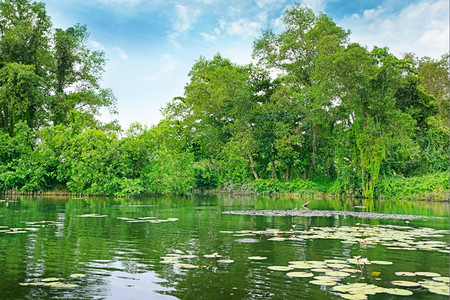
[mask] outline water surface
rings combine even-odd
[[[299,209],[309,199],[296,199],[261,197],[199,196],[185,197],[159,197],[140,199],[17,198],[12,200],[3,197],[0,204],[0,298],[5,299],[306,299],[341,299],[338,292],[329,287],[310,284],[311,278],[291,278],[284,272],[268,270],[268,266],[287,266],[290,261],[307,260],[320,261],[334,259],[344,260],[357,256],[374,260],[392,261],[393,265],[367,265],[362,274],[357,274],[341,279],[341,284],[363,282],[393,288],[392,280],[420,281],[425,279],[398,277],[394,272],[435,272],[447,277],[449,270],[448,235],[441,232],[449,229],[449,203],[358,200],[310,200],[309,209],[359,211],[436,216],[442,219],[399,220],[391,219],[386,220],[366,219],[355,217],[276,217],[233,215],[224,215],[222,211],[250,209]],[[383,245],[347,244],[338,239],[324,239],[320,238],[277,241],[272,240],[273,236],[286,237],[325,227],[334,228],[374,228],[393,224],[402,231],[429,228],[440,233],[416,241],[444,241],[446,246],[433,249],[396,249]],[[409,298],[422,299],[448,299],[448,297],[433,294],[423,287],[406,288],[415,294]],[[196,255],[179,261],[199,268],[188,269],[164,262],[163,256]],[[59,282],[78,285],[74,288],[23,284],[38,283],[49,277],[59,278]],[[408,297],[384,294],[369,295],[369,299],[404,299]],[[221,258],[208,258],[203,256],[215,253],[235,262],[227,264],[216,262]],[[248,260],[249,256],[263,256],[265,260]],[[86,276],[73,278],[72,274],[81,274]],[[379,276],[370,276],[374,272],[380,272]]]

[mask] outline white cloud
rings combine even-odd
[[[408,5],[398,12],[390,8],[395,6],[388,3],[382,6],[364,11],[363,15],[345,17],[340,23],[344,28],[348,28],[352,30],[351,40],[371,47],[375,45],[381,47],[387,46],[396,55],[400,55],[407,52],[413,52],[420,56],[428,56],[436,58],[449,51],[449,4],[448,0],[423,0],[417,3]]]
[[[180,4],[176,4],[175,6],[175,10],[177,17],[177,19],[174,25],[174,27],[177,32],[184,32],[190,29],[192,24],[196,21],[196,16],[197,18],[200,14],[200,10],[191,8]]]
[[[203,32],[198,33],[202,36],[205,42],[215,42],[217,40],[217,36],[212,34],[210,34]]]
[[[135,5],[140,3],[144,1],[141,0],[100,0],[98,1],[103,3],[110,4],[120,4]]]
[[[260,22],[252,21],[242,18],[236,21],[228,22],[223,20],[219,21],[219,24],[221,29],[226,31],[228,34],[233,35],[238,35],[246,37],[255,37],[259,35],[262,27],[262,25]]]
[[[326,8],[327,0],[303,0],[301,3],[306,6],[310,8],[316,13],[324,12]]]
[[[255,0],[256,5],[260,8],[265,8],[279,6],[279,5],[284,3],[286,1],[284,0]]]
[[[103,50],[105,49],[104,45],[99,42],[92,40],[93,41],[89,41],[89,44],[96,50]]]
[[[128,59],[128,55],[124,52],[124,50],[119,47],[116,47],[114,48],[116,51],[120,56],[123,60],[127,60]]]
[[[369,19],[377,18],[378,17],[384,12],[385,12],[385,8],[381,7],[383,6],[379,6],[375,9],[369,9],[364,11],[363,13],[363,17]]]

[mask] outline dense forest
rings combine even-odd
[[[105,124],[99,121],[100,110],[107,109],[114,114],[116,100],[111,90],[102,88],[100,84],[106,61],[104,52],[89,49],[87,27],[79,24],[65,29],[54,28],[43,4],[24,0],[3,0],[0,6],[0,190],[21,192],[63,190],[73,193],[101,194],[118,196],[172,193],[182,194],[194,190],[210,190],[215,189],[263,192],[323,193],[367,197],[438,197],[448,191],[449,149],[449,53],[439,59],[419,57],[410,52],[398,58],[385,47],[368,48],[349,40],[350,32],[340,27],[326,14],[317,15],[307,8],[295,6],[285,11],[282,17],[284,28],[280,33],[267,28],[253,44],[254,64],[238,65],[218,54],[211,59],[200,57],[193,65],[183,95],[172,100],[163,110],[164,119],[158,124],[149,128],[137,123],[124,130],[115,122]]]

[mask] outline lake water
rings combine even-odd
[[[448,299],[448,296],[433,293],[422,284],[441,284],[449,275],[449,203],[358,200],[325,200],[260,197],[208,196],[158,197],[139,199],[7,198],[3,196],[0,202],[0,299],[341,299],[342,292],[333,289],[333,285],[312,284],[313,277],[292,277],[290,272],[303,272],[299,276],[325,276],[325,269],[347,273],[335,279],[337,286],[353,283],[365,283],[387,288],[397,288],[412,292],[413,296],[397,296],[383,292],[368,296],[369,299]],[[311,201],[308,208],[320,210],[339,210],[421,215],[443,217],[407,221],[392,219],[380,220],[357,217],[275,217],[222,214],[222,211],[252,209],[300,209],[307,200]],[[287,271],[271,270],[269,266],[289,266],[292,261],[315,261],[315,268],[300,267]],[[421,282],[420,286],[405,287],[392,284],[393,281]],[[440,275],[421,274],[412,276],[397,276],[396,272],[432,272]],[[351,263],[347,261],[359,256],[356,260],[383,261],[377,264]],[[353,274],[349,269],[362,271]],[[258,256],[266,259],[248,259]]]

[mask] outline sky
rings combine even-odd
[[[371,49],[374,45],[387,48],[398,57],[407,52],[413,52],[420,57],[425,56],[436,58],[449,51],[449,0],[226,0],[39,0],[46,4],[46,8],[55,28],[66,28],[79,23],[87,26],[90,33],[89,46],[94,50],[103,50],[108,60],[102,80],[102,87],[112,89],[117,99],[118,114],[112,117],[104,113],[101,119],[105,122],[116,118],[125,130],[134,121],[150,126],[157,124],[162,118],[160,110],[175,97],[183,96],[184,88],[188,81],[188,74],[195,61],[203,56],[210,60],[217,52],[234,63],[243,64],[252,63],[251,54],[254,40],[261,36],[262,30],[269,28],[282,30],[281,17],[284,10],[295,4],[307,5],[317,13],[325,13],[344,29],[352,31],[349,39]]]

